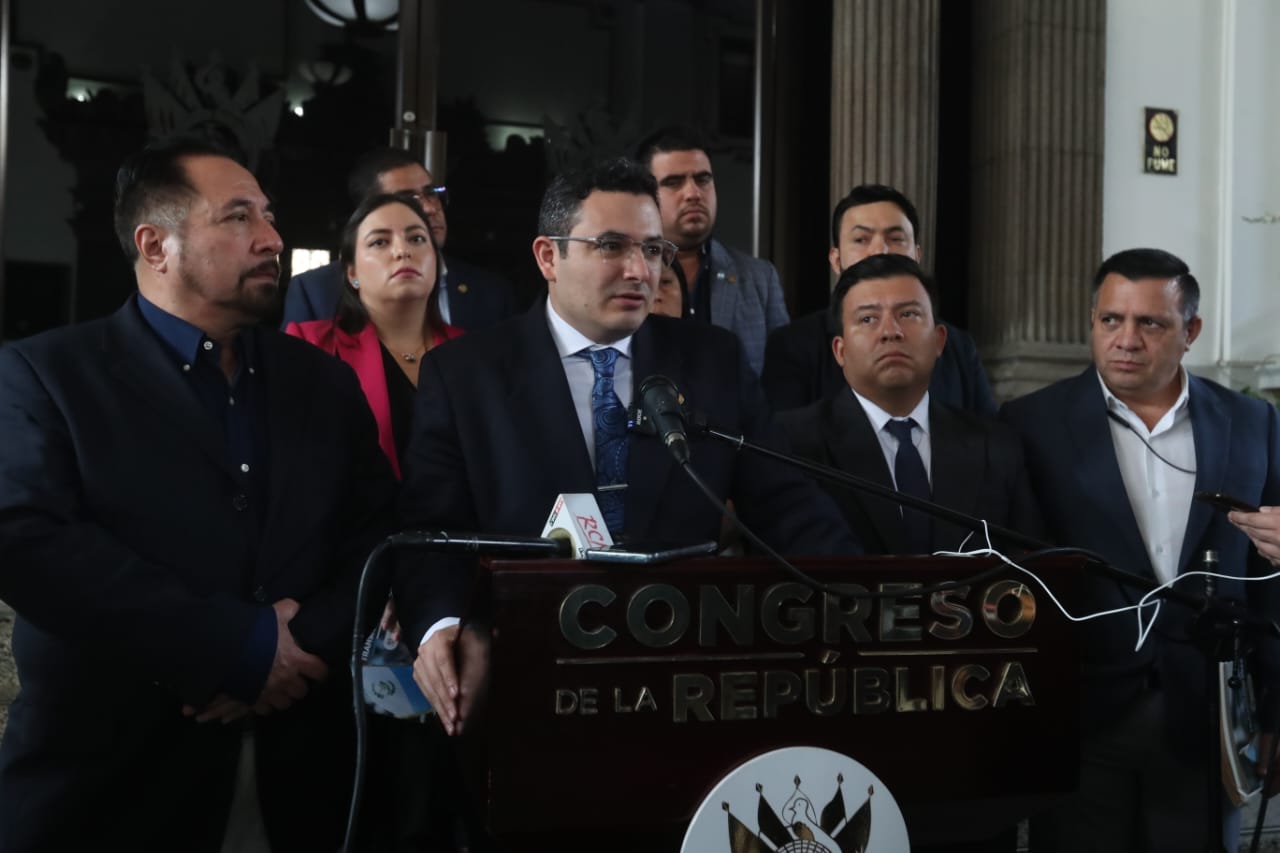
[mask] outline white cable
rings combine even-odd
[[[1144,593],[1137,604],[1078,616],[1071,613],[1059,600],[1047,584],[1032,571],[1018,564],[993,547],[987,522],[983,520],[983,537],[986,541],[986,547],[967,551],[936,551],[932,556],[957,557],[971,557],[994,556],[1010,567],[1030,576],[1045,592],[1056,607],[1071,622],[1084,622],[1107,616],[1122,614],[1131,611],[1135,612],[1137,624],[1137,636],[1135,652],[1142,649],[1160,613],[1161,599],[1154,598],[1162,589],[1169,588],[1180,579],[1199,575],[1226,580],[1236,580],[1246,582],[1258,582],[1280,578],[1280,571],[1261,577],[1241,577],[1208,572],[1200,570],[1186,572]],[[1151,607],[1150,621],[1144,625],[1142,611]],[[961,544],[962,549],[972,535],[972,531]]]

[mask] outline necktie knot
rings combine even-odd
[[[581,351],[576,355],[590,360],[597,377],[608,379],[612,379],[619,352],[611,346],[597,349],[586,349]]]
[[[913,418],[898,420],[894,419],[887,422],[884,429],[900,442],[914,446],[912,439],[912,431],[916,424]]]

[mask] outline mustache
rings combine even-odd
[[[278,259],[273,258],[258,265],[249,270],[245,273],[245,277],[263,274],[269,274],[278,281],[281,274],[281,266]]]

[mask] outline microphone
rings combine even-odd
[[[561,558],[575,556],[569,542],[547,538],[459,532],[420,530],[407,530],[387,537],[385,543],[391,546],[424,548],[435,553],[458,554],[480,554],[525,557]]]
[[[548,541],[555,541],[567,550],[563,556],[580,559],[589,551],[608,548],[614,544],[595,496],[589,493],[573,493],[558,495],[541,534]]]
[[[661,375],[651,375],[642,382],[639,389],[640,410],[649,427],[663,442],[681,465],[688,462],[690,454],[682,406],[684,399],[671,380]]]

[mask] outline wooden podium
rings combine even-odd
[[[988,558],[863,558],[801,561],[799,566],[823,582],[891,595],[880,599],[837,600],[809,590],[771,563],[759,560],[698,559],[654,567],[603,568],[577,561],[495,562],[488,565],[493,628],[490,693],[482,714],[483,791],[489,826],[512,849],[675,851],[692,814],[719,779],[742,762],[768,750],[795,745],[821,746],[853,757],[883,781],[901,806],[914,844],[991,836],[1075,787],[1076,780],[1077,661],[1070,624],[1029,577],[1006,567],[967,588],[920,597],[912,590],[967,578],[999,565]],[[1062,599],[1081,569],[1077,561],[1038,562],[1033,569]]]

